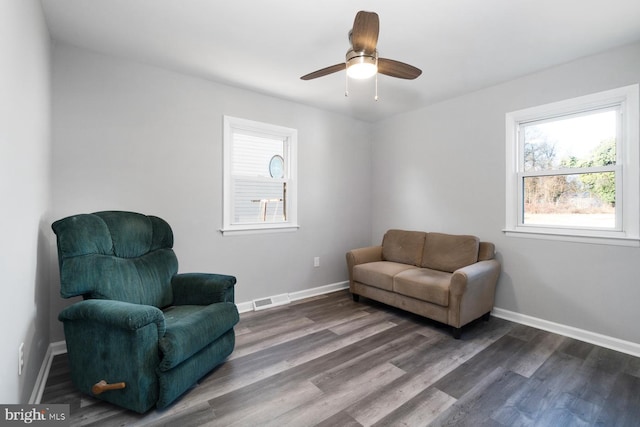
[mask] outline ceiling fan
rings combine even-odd
[[[309,80],[328,75],[345,69],[349,77],[357,79],[366,79],[379,73],[393,77],[412,80],[421,75],[421,70],[408,64],[395,60],[378,57],[378,52],[376,48],[379,31],[379,17],[375,12],[359,11],[356,15],[353,27],[349,34],[349,39],[351,47],[347,52],[345,62],[327,67],[302,76],[301,80]]]

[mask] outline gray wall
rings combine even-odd
[[[502,231],[505,225],[505,113],[516,110],[640,82],[640,43],[598,55],[585,58],[380,122],[375,125],[373,152],[373,240],[379,242],[385,230],[394,227],[477,235],[496,244],[503,271],[498,286],[496,307],[640,344],[640,309],[640,249],[634,248],[505,237]]]
[[[55,45],[54,49],[53,76],[53,219],[76,213],[110,209],[132,210],[162,216],[172,225],[181,272],[198,271],[225,273],[237,275],[236,301],[240,302],[337,283],[346,280],[345,252],[352,247],[368,244],[370,240],[371,171],[370,124],[290,102],[128,61],[100,55],[66,45]],[[218,230],[222,224],[222,133],[223,115],[229,115],[298,129],[299,190],[298,216],[301,227],[297,232],[235,236],[222,236]],[[55,316],[67,302],[52,296],[52,341],[63,340],[62,330]],[[313,268],[313,256],[320,256],[321,267]],[[52,286],[59,287],[54,276]]]
[[[49,189],[50,159],[50,42],[40,3],[36,0],[0,1],[0,197],[2,205],[0,212],[1,233],[3,241],[0,250],[0,261],[2,305],[0,311],[0,327],[2,331],[2,343],[0,350],[0,403],[16,403],[28,401],[49,343],[49,260],[46,234],[48,226],[44,220],[50,205]],[[24,370],[22,376],[18,376],[18,347],[24,341]]]

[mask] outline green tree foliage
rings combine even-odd
[[[580,177],[581,182],[585,185],[585,188],[597,195],[603,201],[608,203],[612,206],[615,206],[615,177],[613,172],[605,172],[603,173],[582,174]],[[590,154],[588,158],[578,162],[578,167],[587,167],[608,166],[616,163],[616,146],[615,139],[609,138],[601,142]]]

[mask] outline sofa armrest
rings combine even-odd
[[[353,266],[365,263],[378,261],[382,261],[382,246],[370,246],[372,247],[367,247],[350,250],[346,255],[348,265]]]
[[[174,305],[207,305],[220,302],[234,302],[234,287],[237,279],[233,276],[217,274],[201,273],[185,273],[175,275],[172,279],[172,283],[174,299]]]
[[[451,279],[450,294],[450,300],[448,318],[448,324],[456,328],[460,327],[479,317],[491,312],[494,302],[496,285],[500,272],[500,265],[497,260],[493,259],[478,262],[455,271]]]
[[[349,276],[349,280],[352,285],[353,281],[353,268],[355,265],[372,262],[382,261],[382,245],[374,246],[354,249],[347,252],[346,257]]]
[[[66,308],[59,314],[58,319],[61,321],[89,321],[109,327],[115,327],[126,330],[134,331],[155,323],[158,329],[158,337],[164,336],[165,330],[165,325],[164,316],[161,310],[155,307],[147,305],[135,304],[112,300],[88,299],[74,304]]]
[[[454,272],[451,281],[450,293],[460,296],[469,289],[473,287],[495,287],[500,271],[500,265],[495,259],[490,260],[481,261],[459,269]]]

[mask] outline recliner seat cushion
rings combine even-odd
[[[469,235],[454,235],[439,233],[428,233],[426,237],[424,251],[421,266],[427,268],[448,272],[453,272],[458,269],[478,262],[479,240],[477,237]]]
[[[393,289],[393,277],[399,273],[409,269],[417,269],[417,267],[401,263],[385,261],[376,261],[378,262],[373,262],[356,265],[353,269],[353,280],[371,286],[390,291]]]
[[[240,320],[235,304],[226,302],[205,306],[187,305],[170,307],[164,310],[166,330],[164,335],[159,341],[159,346],[162,354],[162,358],[159,367],[159,371],[167,371],[178,365],[230,330]]]

